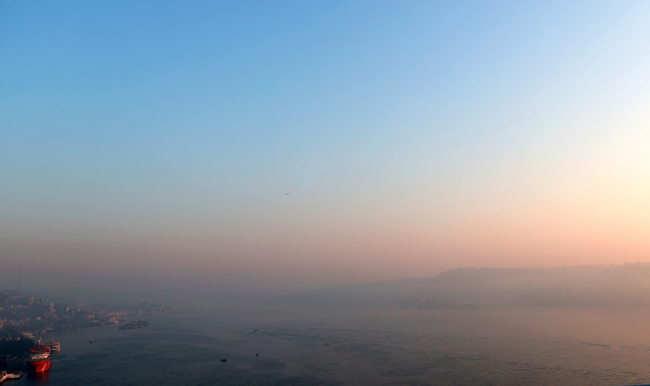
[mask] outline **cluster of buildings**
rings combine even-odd
[[[16,334],[31,338],[45,333],[51,330],[64,328],[94,326],[112,323],[116,324],[133,316],[165,314],[174,311],[169,307],[161,304],[141,303],[135,306],[125,305],[92,304],[68,302],[58,302],[18,293],[0,292],[0,339],[13,339]]]

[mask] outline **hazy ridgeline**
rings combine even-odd
[[[319,291],[303,292],[281,298],[282,302],[305,305],[323,306],[420,308],[424,309],[439,308],[470,307],[497,305],[524,306],[559,306],[576,307],[593,306],[597,307],[610,306],[645,307],[650,305],[650,263],[627,263],[622,265],[595,265],[546,268],[459,268],[444,272],[435,277],[422,279],[410,279],[335,287]]]
[[[33,295],[59,301],[72,301],[95,305],[110,304],[135,305],[141,303],[154,303],[167,305],[178,311],[195,311],[260,312],[280,310],[327,307],[334,308],[444,309],[469,308],[497,306],[610,307],[650,308],[650,263],[628,263],[621,265],[592,265],[545,268],[459,268],[447,271],[433,277],[355,284],[302,292],[276,297],[271,294],[262,294],[258,292],[228,291],[218,290],[218,280],[214,287],[195,290],[166,288],[166,291],[120,291],[81,287],[34,290],[28,291]]]

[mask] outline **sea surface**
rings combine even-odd
[[[35,385],[296,385],[615,385],[650,383],[650,311],[532,309],[450,310],[363,310],[280,313],[273,316],[247,315],[227,318],[223,315],[178,315],[150,318],[151,327],[137,330],[120,330],[115,325],[56,332],[45,337],[61,341],[61,352],[52,356],[52,369],[48,372],[5,383],[10,386]]]

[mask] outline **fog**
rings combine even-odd
[[[191,300],[208,307],[231,307],[269,301],[434,309],[442,307],[531,306],[593,307],[610,305],[643,306],[645,299],[642,273],[610,268],[628,262],[647,261],[650,251],[649,123],[648,3],[604,3],[587,7],[573,3],[465,5],[436,3],[279,4],[197,3],[188,4],[64,3],[25,2],[0,4],[0,257],[0,289],[40,290],[85,287],[113,291],[149,292]],[[591,266],[583,269],[552,268],[562,266]]]
[[[519,268],[459,268],[445,272],[435,277],[423,279],[410,279],[336,287],[314,292],[305,292],[283,297],[286,301],[321,306],[394,308],[399,309],[442,309],[485,308],[500,306],[523,307],[539,306],[577,308],[650,308],[650,263],[627,263],[622,265],[565,266],[552,268],[523,267]]]

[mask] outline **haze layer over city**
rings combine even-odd
[[[650,249],[650,71],[650,3],[646,2],[312,2],[4,2],[0,6],[0,287],[42,290],[76,287],[153,292],[186,298],[273,297],[339,286],[433,276],[459,267],[500,268],[599,265],[647,262]]]

